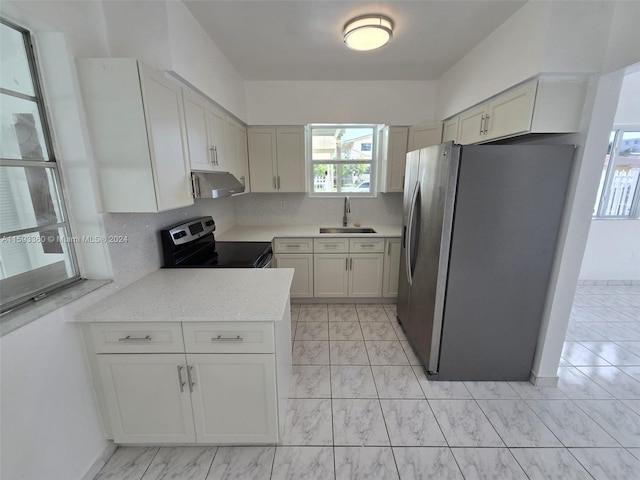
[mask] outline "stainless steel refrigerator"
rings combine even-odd
[[[451,142],[408,153],[405,172],[403,234],[397,311],[398,318],[415,352],[432,378],[442,380],[528,380],[530,376],[575,150],[574,145],[494,145],[460,146]]]

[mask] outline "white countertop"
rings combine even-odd
[[[289,299],[289,293],[294,269],[221,269],[212,268],[180,269],[161,269],[131,284],[77,315],[75,320],[81,322],[154,322],[173,321],[188,322],[211,321],[281,321]]]
[[[215,234],[216,241],[267,241],[269,242],[278,237],[390,237],[400,237],[402,225],[376,225],[364,224],[363,228],[373,228],[377,233],[365,234],[319,234],[320,227],[337,227],[334,225],[238,225],[220,234]]]

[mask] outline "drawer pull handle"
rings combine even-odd
[[[126,337],[119,338],[118,341],[123,342],[142,342],[151,341],[152,339],[150,335],[146,335],[145,337],[132,337],[131,335],[127,335]]]
[[[291,248],[299,248],[300,246],[300,244],[287,244],[286,247]]]
[[[371,248],[375,246],[374,244],[361,244],[361,247],[367,247]]]
[[[183,365],[178,365],[177,368],[179,383],[180,388],[180,392],[183,393],[184,391],[185,382],[183,381],[182,374]]]
[[[220,341],[241,342],[245,339],[239,335],[235,337],[223,337],[220,335],[216,336],[218,337],[212,337],[211,340],[213,342]]]
[[[325,244],[325,248],[336,248],[339,246],[336,244]]]

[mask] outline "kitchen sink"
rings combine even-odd
[[[367,234],[376,233],[375,229],[369,228],[345,227],[321,227],[319,230],[320,234]]]

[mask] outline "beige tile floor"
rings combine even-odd
[[[262,447],[131,447],[119,448],[95,480],[344,479],[438,479],[553,479],[640,480],[640,286],[580,286],[576,295],[561,361],[558,388],[537,388],[525,382],[435,382],[427,380],[400,327],[395,321],[395,305],[292,305],[293,378],[290,402],[282,445]]]

